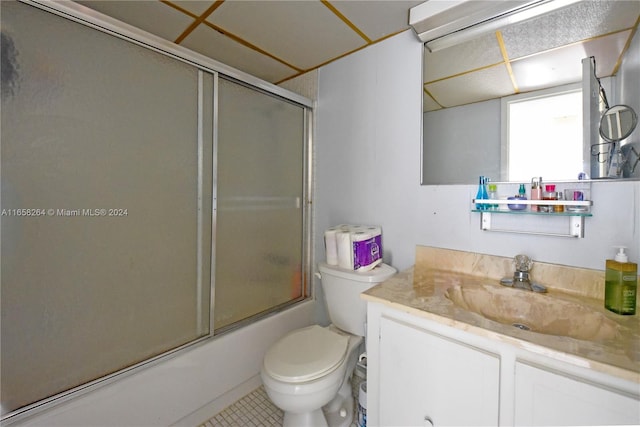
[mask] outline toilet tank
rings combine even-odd
[[[360,272],[345,269],[323,263],[319,263],[322,285],[331,322],[337,327],[356,336],[365,336],[366,302],[360,297],[361,293],[391,277],[396,273],[396,269],[384,263],[380,264],[370,271]]]

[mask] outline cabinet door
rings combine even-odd
[[[560,374],[517,361],[515,373],[515,425],[529,426],[568,425],[611,425],[640,424],[640,401],[632,397]]]
[[[499,360],[497,356],[413,326],[383,317],[380,324],[380,426],[416,426],[429,425],[428,417],[434,426],[446,425],[497,425],[499,409]]]

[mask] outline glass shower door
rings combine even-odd
[[[2,186],[1,249],[1,392],[2,416],[182,346],[210,334],[210,297],[213,129],[213,76],[195,67],[121,39],[18,2],[1,1],[2,54],[1,179]]]
[[[215,215],[215,266],[214,329],[219,331],[245,320],[303,297],[303,217],[305,138],[305,108],[287,101],[258,91],[221,77],[218,89],[218,106],[217,173],[216,193],[217,207]]]

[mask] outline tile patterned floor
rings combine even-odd
[[[265,391],[263,385],[226,408],[209,420],[198,427],[281,427],[283,422],[283,411],[274,405],[270,400]],[[352,379],[352,389],[356,397],[362,379],[355,376]],[[354,413],[354,420],[351,424],[351,427],[356,427],[357,421]],[[355,400],[355,410],[357,414],[357,400]]]
[[[225,409],[203,424],[199,427],[278,427],[282,426],[283,418],[283,411],[276,407],[269,399],[265,391],[263,385]]]

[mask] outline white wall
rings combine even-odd
[[[316,144],[316,250],[319,261],[324,260],[321,232],[328,227],[341,223],[357,223],[378,224],[383,227],[384,261],[402,269],[412,265],[415,244],[420,229],[415,229],[422,214],[416,207],[420,178],[421,102],[421,45],[409,30],[399,35],[325,66],[319,70],[319,95],[317,113]]]
[[[476,191],[475,185],[420,186],[421,124],[421,43],[408,31],[321,68],[319,74],[319,91],[316,148],[317,175],[316,204],[316,252],[319,260],[323,260],[322,231],[329,226],[345,222],[380,224],[383,228],[385,260],[401,270],[413,265],[415,245],[419,244],[505,256],[525,253],[540,261],[603,270],[605,259],[613,255],[612,245],[623,245],[629,247],[630,260],[640,260],[640,182],[594,183],[592,189],[594,202],[593,217],[585,220],[585,239],[533,236],[480,231],[479,214],[470,212],[472,199]]]

